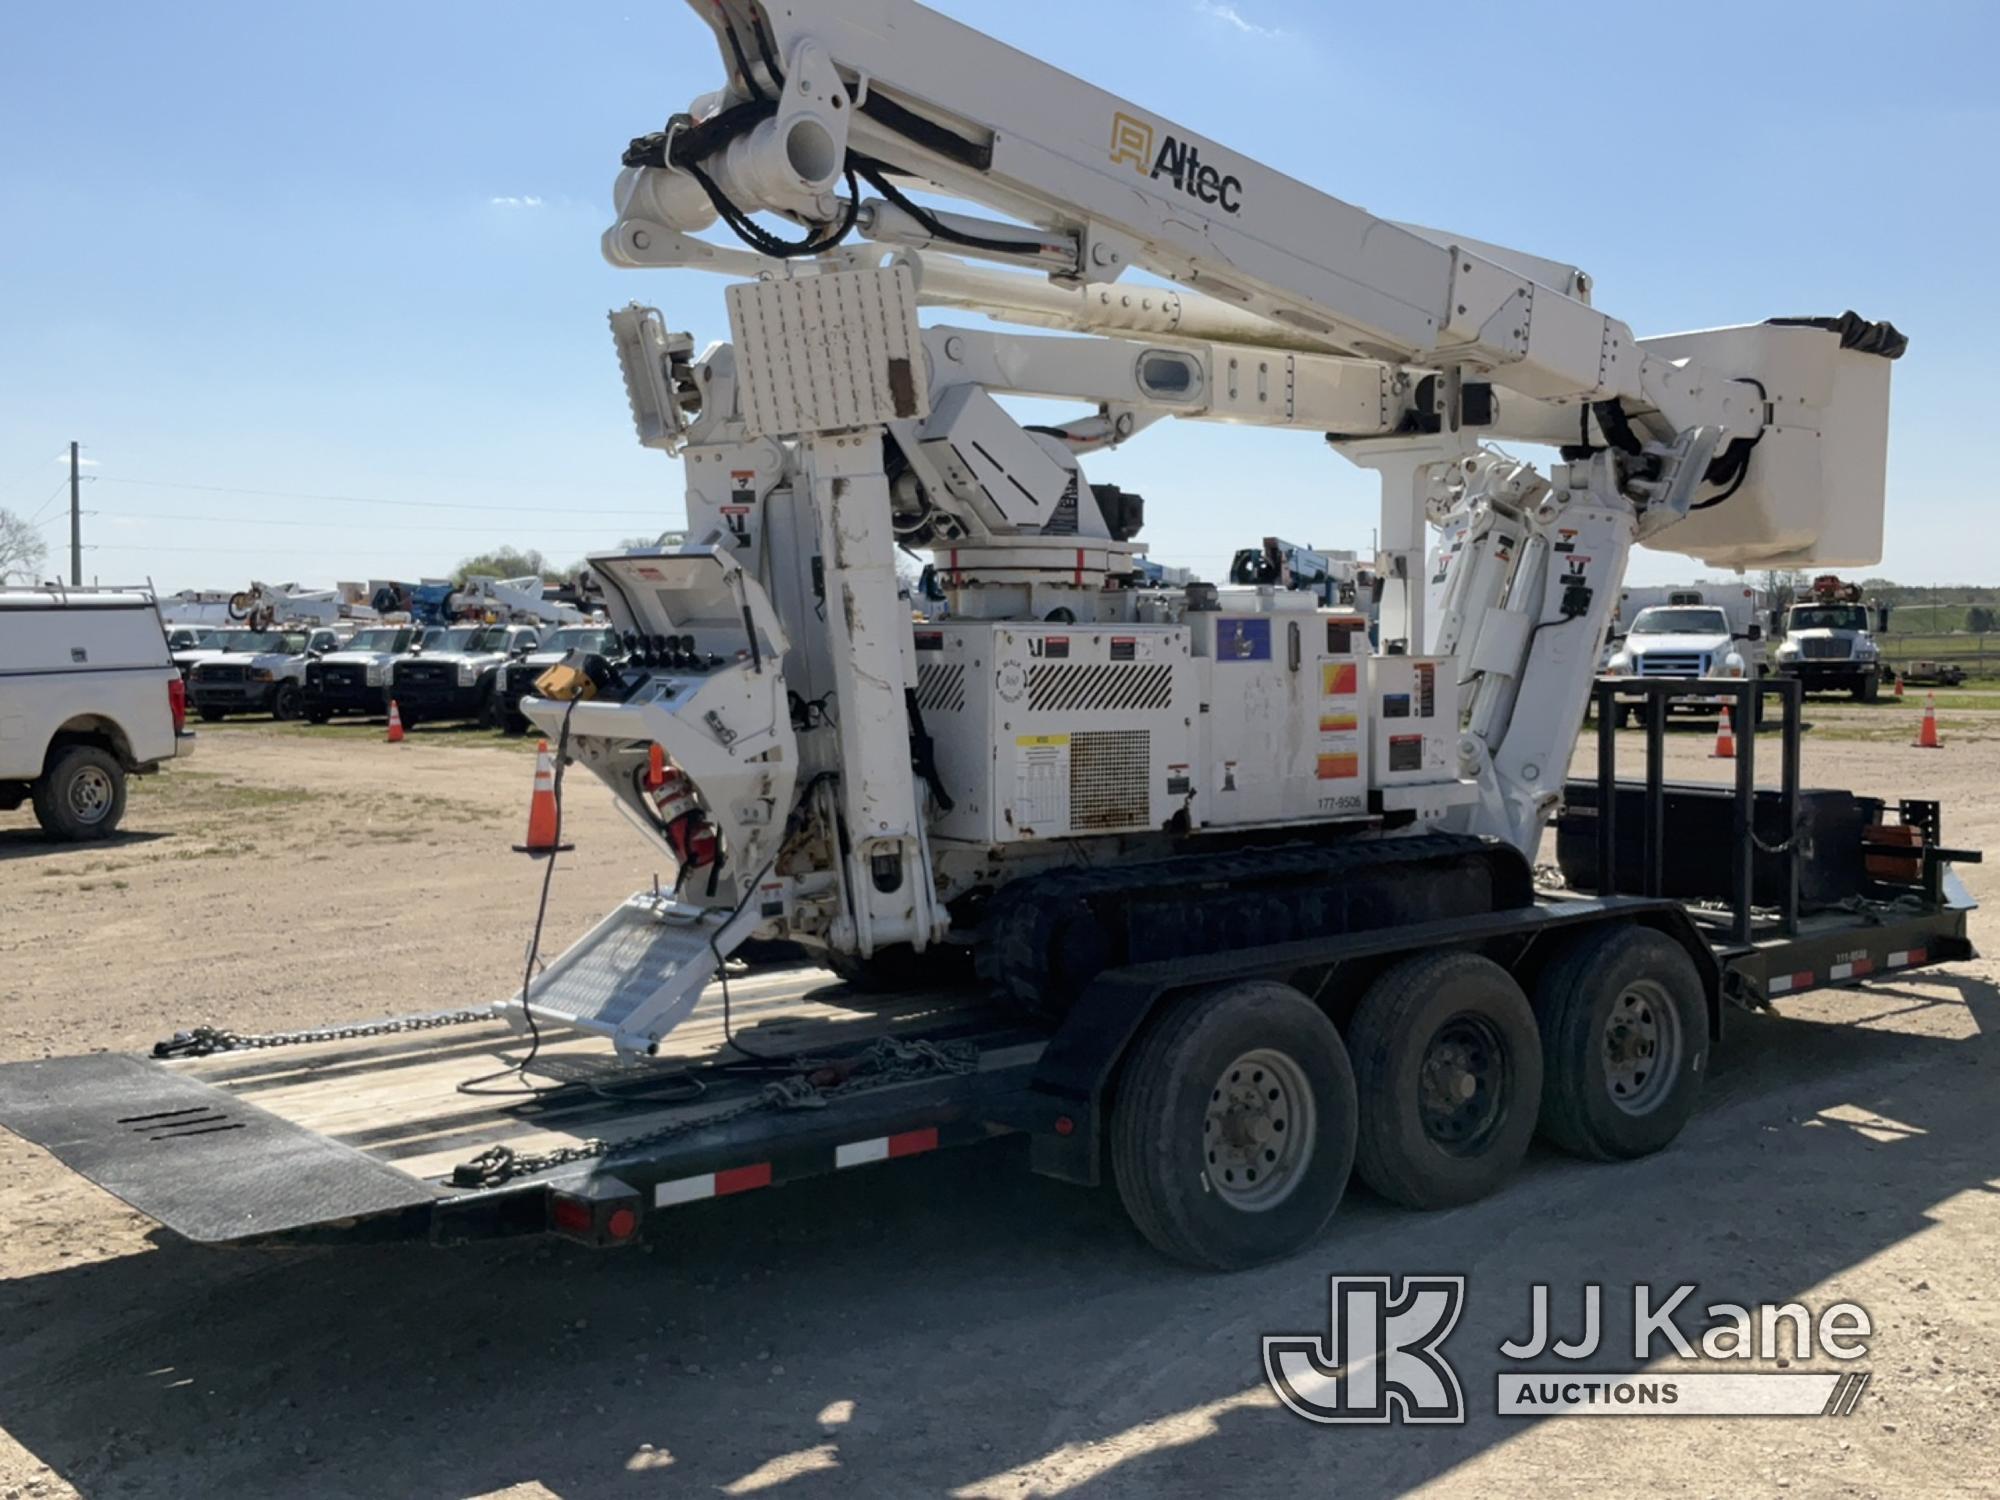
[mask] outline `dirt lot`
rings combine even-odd
[[[1484,1204],[1421,1217],[1355,1192],[1321,1243],[1291,1262],[1225,1278],[1166,1265],[1125,1225],[1112,1197],[1030,1177],[1015,1142],[682,1209],[644,1252],[600,1254],[530,1242],[450,1252],[414,1247],[263,1255],[204,1251],[177,1241],[9,1135],[0,1138],[0,1500],[57,1495],[1050,1495],[1484,1493],[2000,1494],[2000,1116],[2000,966],[1989,960],[1740,1019],[1719,1053],[1702,1112],[1672,1151],[1624,1167],[1591,1166],[1538,1150],[1518,1180]],[[22,815],[0,819],[0,1059],[139,1047],[194,1020],[269,1027],[483,1000],[517,983],[536,873],[506,851],[524,817],[530,765],[519,747],[441,730],[392,749],[378,732],[229,727],[204,733],[198,758],[135,792],[126,836],[105,847],[50,849]],[[1858,1300],[1875,1318],[1867,1398],[1847,1420],[1523,1420],[1491,1416],[1498,1343],[1526,1331],[1529,1286],[1548,1282],[1568,1327],[1583,1283],[1700,1282],[1698,1301]],[[1462,1428],[1320,1428],[1282,1412],[1259,1375],[1259,1335],[1325,1330],[1329,1273],[1463,1272],[1471,1302],[1449,1345],[1475,1415]],[[1947,709],[1943,752],[1909,750],[1915,706],[1813,707],[1808,783],[1945,799],[1950,840],[2000,850],[2000,712]],[[559,944],[649,876],[638,841],[589,788],[569,802],[577,852],[556,876],[550,930]],[[1672,774],[1720,777],[1702,730],[1672,736]],[[1631,1369],[1624,1322],[1608,1313],[1597,1370]],[[2000,948],[2000,926],[1982,914],[1974,937]],[[1992,868],[1967,871],[1975,890],[2000,891]]]

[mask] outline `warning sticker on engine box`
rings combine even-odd
[[[1019,834],[1059,836],[1069,831],[1070,736],[1066,734],[1017,736],[1015,743],[1015,790],[1012,808],[1013,826]]]

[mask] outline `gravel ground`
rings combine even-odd
[[[1889,1495],[1999,1493],[2000,1135],[1991,1095],[2000,1073],[2000,970],[1986,960],[1741,1018],[1720,1050],[1701,1113],[1672,1150],[1638,1164],[1590,1166],[1537,1149],[1515,1183],[1477,1206],[1418,1217],[1355,1191],[1321,1242],[1288,1263],[1222,1278],[1165,1264],[1125,1224],[1112,1197],[1032,1177],[1013,1141],[684,1209],[645,1251],[599,1254],[537,1243],[250,1254],[206,1251],[177,1241],[11,1136],[0,1134],[0,1497],[64,1495],[1051,1495],[1484,1493]],[[137,1047],[194,1020],[271,1027],[486,999],[516,983],[536,873],[505,851],[524,815],[530,761],[485,736],[434,731],[391,749],[374,733],[231,727],[204,732],[199,757],[135,793],[126,836],[106,847],[50,849],[19,815],[0,822],[0,1059]],[[1874,1316],[1867,1397],[1848,1419],[1521,1420],[1491,1416],[1498,1343],[1526,1331],[1529,1286],[1546,1282],[1570,1326],[1583,1283],[1700,1282],[1697,1301],[1856,1300]],[[1259,1374],[1259,1336],[1325,1330],[1329,1274],[1463,1272],[1470,1305],[1449,1343],[1474,1415],[1464,1427],[1316,1428],[1280,1410]],[[1943,752],[1908,749],[1915,707],[1813,707],[1807,781],[1945,800],[1950,841],[2000,848],[2000,714],[1946,714]],[[570,800],[577,852],[555,879],[550,940],[561,944],[649,876],[638,842],[600,797]],[[1671,774],[1720,778],[1704,731],[1672,735]],[[1622,1322],[1610,1315],[1597,1370],[1632,1368]],[[1974,937],[2000,944],[1983,913]]]

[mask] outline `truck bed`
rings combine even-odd
[[[721,986],[711,986],[696,1014],[643,1066],[621,1061],[601,1039],[545,1030],[528,1093],[513,1068],[528,1040],[501,1021],[359,1039],[236,1051],[165,1061],[101,1054],[0,1066],[0,1121],[141,1211],[196,1242],[228,1243],[328,1230],[348,1237],[370,1226],[405,1236],[428,1218],[434,1237],[471,1237],[503,1225],[540,1229],[540,1202],[551,1181],[611,1172],[652,1191],[649,1204],[710,1195],[693,1187],[704,1171],[740,1174],[717,1191],[804,1175],[802,1153],[852,1146],[862,1158],[906,1121],[935,1136],[942,1127],[986,1133],[977,1101],[1020,1084],[1044,1047],[1041,1035],[983,1001],[945,992],[884,1001],[852,994],[828,971],[798,967],[731,979],[730,1031],[750,1051],[773,1058],[855,1059],[885,1036],[962,1044],[977,1052],[977,1075],[854,1085],[815,1109],[754,1108],[711,1127],[699,1123],[755,1103],[771,1076],[725,1042]],[[486,1189],[454,1186],[453,1170],[492,1146],[537,1154],[598,1138],[611,1147],[606,1163],[584,1162]],[[629,1165],[618,1158],[618,1144],[679,1124],[691,1127]],[[492,1200],[523,1193],[535,1201],[529,1224]],[[956,1110],[938,1097],[941,1082],[962,1102]]]

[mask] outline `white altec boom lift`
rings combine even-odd
[[[1879,547],[1889,366],[1819,327],[1766,325],[1647,340],[1590,306],[1588,277],[1571,267],[1375,218],[911,3],[704,4],[729,82],[628,152],[604,249],[614,264],[725,271],[734,341],[707,350],[636,305],[611,318],[641,439],[685,462],[690,543],[674,554],[594,557],[615,623],[693,660],[576,707],[523,705],[607,785],[682,871],[671,899],[637,898],[577,959],[645,933],[646,959],[613,995],[558,961],[528,1003],[643,1053],[685,1016],[718,959],[755,930],[809,944],[846,976],[886,983],[969,943],[987,976],[1028,1006],[1060,1006],[1109,961],[1301,935],[1363,866],[1401,878],[1532,860],[1561,791],[1630,547],[1672,528],[1674,547],[1724,566],[1874,558]],[[1140,499],[1084,480],[1083,461],[1166,417],[1307,429],[1382,477],[1381,655],[1357,622],[1282,588],[1158,592],[1132,586]],[[946,619],[915,626],[894,574],[897,546],[927,551],[950,600]],[[925,302],[1060,322],[1092,339],[918,324]],[[1093,412],[1060,428],[1023,428],[994,397],[1079,398]],[[1020,224],[926,211],[896,180],[994,206]],[[1574,446],[1549,477],[1481,445],[1492,438]],[[691,237],[721,216],[755,248],[722,249]],[[1044,275],[975,270],[934,252],[938,244]],[[746,218],[780,213],[805,226],[790,245]],[[644,784],[653,745],[668,761],[665,799]],[[1172,279],[1183,293],[1123,279],[1133,269]]]
[[[1785,788],[1757,792],[1746,738],[1736,790],[1662,787],[1656,758],[1672,683],[1593,684],[1630,548],[1652,538],[1718,566],[1863,565],[1879,556],[1892,330],[1850,315],[1645,339],[1596,309],[1576,268],[1371,216],[906,0],[696,0],[720,47],[724,86],[629,148],[603,250],[616,265],[726,273],[732,340],[707,349],[637,304],[610,319],[641,441],[683,461],[689,526],[682,546],[591,559],[628,658],[567,661],[521,707],[605,784],[677,877],[632,899],[495,1008],[258,1038],[203,1027],[160,1045],[157,1062],[91,1057],[0,1070],[0,1119],[194,1238],[231,1241],[400,1224],[441,1240],[543,1227],[602,1244],[632,1240],[644,1216],[678,1204],[1019,1129],[1040,1172],[1089,1183],[1107,1173],[1152,1242],[1193,1263],[1234,1267],[1292,1251],[1320,1231],[1352,1172],[1414,1207],[1466,1202],[1503,1182],[1535,1132],[1598,1159],[1659,1150],[1689,1119],[1728,1007],[1971,954],[1935,804],[1798,792],[1795,685],[1700,682],[1700,691],[1785,699]],[[1306,430],[1381,477],[1380,649],[1361,615],[1276,583],[1159,588],[1140,562],[1141,500],[1083,469],[1165,417]],[[528,1114],[461,1089],[492,1058],[401,1034],[476,1024],[522,1074],[554,1077]],[[800,943],[850,982],[754,972],[683,1027],[730,954],[752,936]],[[1610,757],[1613,691],[1643,696],[1652,770],[1628,817]],[[211,1119],[235,1122],[199,1145],[215,1190],[198,1195],[128,1119]],[[926,622],[897,587],[898,548],[928,556],[949,608]],[[1571,780],[1570,758],[1593,690],[1603,707],[1598,782]],[[1008,395],[1079,401],[1076,421],[1028,428],[999,404]],[[1564,889],[1536,889],[1530,867],[1557,806]],[[1055,333],[919,324],[923,307],[968,310]],[[1488,445],[1496,439],[1564,450],[1546,475]],[[990,208],[996,219],[923,207],[910,189]],[[854,1002],[856,989],[928,989],[906,1002]],[[292,1045],[269,1064],[210,1054]],[[741,248],[694,238],[722,220]]]

